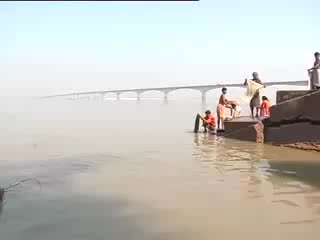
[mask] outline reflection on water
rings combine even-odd
[[[271,203],[277,204],[281,204],[288,207],[301,208],[307,210],[311,210],[312,214],[309,219],[303,220],[280,221],[280,224],[296,224],[319,223],[320,195],[319,189],[320,185],[320,165],[319,158],[315,159],[312,157],[317,154],[313,152],[290,151],[291,150],[263,145],[259,145],[250,143],[237,142],[227,139],[221,141],[217,141],[217,137],[209,135],[195,136],[196,152],[195,156],[207,165],[212,164],[215,168],[219,168],[220,173],[226,175],[229,171],[235,174],[245,175],[245,181],[242,182],[248,186],[248,198],[271,198]],[[269,185],[271,190],[258,191],[265,185]],[[216,153],[217,158],[213,158],[209,151]],[[206,150],[206,145],[211,145],[210,151]],[[222,141],[226,142],[221,148]],[[314,160],[300,160],[304,158]],[[219,161],[220,157],[225,160]]]
[[[167,105],[160,103],[147,103],[142,101],[138,104],[125,102],[92,104],[88,103],[51,103],[51,109],[45,104],[31,116],[17,115],[14,129],[11,122],[2,122],[4,139],[0,140],[0,149],[3,154],[0,164],[0,184],[5,186],[22,178],[37,177],[42,183],[42,190],[31,184],[26,184],[7,194],[6,203],[0,215],[0,239],[17,240],[24,239],[40,240],[66,239],[70,240],[93,239],[167,239],[182,240],[241,239],[318,239],[320,219],[319,153],[270,146],[236,141],[204,133],[194,134],[190,131],[200,104],[194,105],[175,104],[170,101]]]

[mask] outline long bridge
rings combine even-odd
[[[190,89],[200,91],[202,98],[202,102],[205,102],[207,92],[214,89],[218,89],[224,87],[245,87],[244,84],[237,83],[235,84],[225,84],[205,85],[183,86],[168,87],[156,88],[148,88],[126,89],[111,90],[99,91],[83,92],[73,93],[61,94],[43,97],[44,98],[68,97],[73,97],[77,98],[83,96],[88,96],[86,97],[95,96],[100,96],[102,100],[104,99],[107,94],[115,94],[118,101],[122,93],[132,92],[136,93],[137,99],[139,101],[143,93],[150,91],[157,91],[163,93],[165,102],[167,102],[169,93],[177,90],[184,89]],[[280,85],[303,86],[308,86],[310,81],[304,80],[301,81],[287,81],[265,82],[264,85],[267,86]]]

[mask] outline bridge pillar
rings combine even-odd
[[[116,93],[117,100],[119,101],[120,99],[120,93]]]
[[[100,95],[100,99],[103,103],[105,97],[105,93],[101,93]]]
[[[164,103],[167,104],[168,102],[168,96],[169,92],[168,91],[164,91]]]
[[[206,99],[207,91],[201,91],[201,95],[202,105],[204,108],[206,105]]]
[[[138,104],[141,100],[141,93],[138,93],[137,91],[137,98]]]

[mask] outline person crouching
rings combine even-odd
[[[207,128],[208,129],[211,131],[215,131],[216,126],[216,122],[214,116],[212,115],[210,110],[208,110],[205,112],[205,116],[206,117],[202,118],[203,122],[204,132],[207,132]]]

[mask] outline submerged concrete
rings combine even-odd
[[[278,145],[281,146],[293,148],[305,150],[318,151],[320,152],[320,143],[308,142],[298,142],[300,143],[286,144],[282,144]]]

